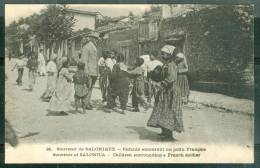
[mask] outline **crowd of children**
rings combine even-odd
[[[151,104],[152,97],[154,97],[153,112],[148,122],[148,126],[157,127],[162,128],[162,135],[165,137],[172,137],[171,131],[183,131],[181,107],[183,103],[188,103],[189,89],[187,76],[188,68],[187,62],[185,56],[177,51],[176,47],[167,45],[161,49],[162,57],[158,59],[158,52],[154,51],[147,53],[142,56],[136,58],[134,66],[127,66],[125,63],[125,56],[120,52],[104,50],[101,58],[96,62],[99,70],[99,84],[102,95],[102,99],[107,113],[117,109],[117,99],[119,102],[119,113],[124,114],[127,108],[129,93],[132,97],[132,112],[140,112],[140,106],[144,107],[145,112]],[[88,66],[84,61],[79,59],[77,63],[77,69],[73,76],[69,69],[69,63],[67,59],[61,59],[61,66],[59,69],[56,65],[57,58],[53,56],[47,65],[47,86],[45,91],[41,98],[50,102],[49,103],[48,111],[65,112],[71,107],[70,100],[73,95],[73,91],[71,83],[74,83],[74,93],[75,107],[76,111],[83,114],[90,109],[88,106],[90,101],[89,94],[93,87],[93,82],[90,76],[92,74],[87,73]],[[29,89],[33,90],[38,70],[42,63],[36,56],[36,54],[32,52],[26,62],[23,57],[19,57],[16,62],[13,70],[16,68],[18,72],[17,84],[21,85],[25,65],[29,70]],[[82,112],[78,110],[82,107]],[[173,120],[171,122],[169,118]]]

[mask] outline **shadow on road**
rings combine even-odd
[[[133,126],[128,126],[125,128],[131,129],[135,131],[139,134],[139,139],[143,140],[147,140],[156,141],[156,142],[161,141],[158,136],[158,133],[153,131],[151,131],[143,127]]]
[[[91,102],[94,108],[95,106],[96,110],[104,110],[103,106],[104,106],[101,100],[97,99],[93,100]]]
[[[24,88],[26,89],[21,89],[28,92],[30,92],[34,91],[28,88]]]
[[[47,110],[49,112],[45,115],[48,116],[65,116],[69,114],[65,112],[58,112]]]

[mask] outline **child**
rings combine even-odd
[[[115,107],[116,105],[115,100],[118,96],[119,98],[121,109],[120,113],[123,114],[125,114],[124,110],[126,110],[126,106],[128,101],[129,85],[130,84],[128,75],[127,71],[127,67],[124,63],[124,55],[120,53],[119,53],[117,58],[117,62],[113,67],[112,73],[111,74],[109,78],[110,78],[110,85],[109,90],[107,107],[111,109]]]
[[[16,82],[18,83],[16,84],[20,86],[22,85],[22,81],[23,73],[25,65],[25,61],[23,60],[23,56],[21,55],[16,61],[16,62],[12,70],[13,71],[16,67],[18,74],[18,76]]]
[[[136,68],[128,72],[131,78],[133,78],[133,82],[132,97],[132,103],[134,110],[132,111],[136,112],[140,112],[139,108],[139,104],[143,105],[146,109],[147,107],[145,100],[144,85],[144,71],[142,67],[140,66],[142,66],[144,62],[143,58],[138,57],[137,59],[136,57],[136,62],[135,64]]]
[[[31,51],[30,56],[27,63],[27,67],[29,70],[29,90],[32,91],[36,82],[37,71],[38,65],[37,59],[35,54],[36,53],[32,52]]]
[[[189,84],[187,76],[188,72],[188,66],[186,58],[183,53],[178,53],[176,56],[176,60],[178,72],[178,80],[177,80],[181,90],[182,98],[183,103],[186,104],[188,103],[190,91],[189,88]]]
[[[81,62],[79,62],[78,65],[78,69],[76,73],[74,74],[73,79],[75,92],[75,96],[74,94],[76,110],[77,112],[80,105],[80,103],[82,103],[83,113],[86,113],[85,108],[85,99],[86,99],[89,87],[90,87],[88,81],[88,76],[84,71],[85,67],[85,63]]]
[[[49,102],[49,101],[51,98],[55,90],[57,77],[57,69],[55,61],[56,59],[56,58],[54,54],[49,62],[48,61],[47,68],[47,87],[45,91],[41,97],[42,100],[45,101]]]

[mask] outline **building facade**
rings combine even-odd
[[[74,15],[74,18],[76,21],[73,28],[75,32],[76,31],[77,31],[85,29],[95,30],[96,20],[96,18],[98,14],[98,12],[94,12],[78,10],[74,9],[67,9],[66,11],[68,15]]]

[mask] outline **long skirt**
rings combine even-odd
[[[29,89],[33,89],[36,82],[37,72],[36,70],[29,70]]]
[[[139,104],[144,106],[146,103],[145,99],[144,82],[143,80],[137,80],[139,81],[135,81],[133,85],[132,94],[132,104],[134,108],[138,108],[138,106]]]
[[[61,81],[59,84],[58,82],[54,93],[50,101],[49,105],[48,110],[59,112],[64,111],[64,112],[70,109],[71,105],[71,101],[73,100],[73,94],[74,96],[72,85],[68,82],[61,83]]]
[[[58,75],[54,74],[56,75],[48,75],[47,80],[47,87],[45,91],[41,97],[43,99],[48,101],[51,98],[55,91],[56,83],[56,76]]]
[[[182,97],[188,97],[190,93],[188,79],[186,74],[178,74],[177,79],[178,82],[177,82],[180,88]]]
[[[160,91],[156,93],[154,107],[151,115],[148,121],[147,125],[151,127],[161,128],[165,128],[171,130],[171,131],[182,132],[184,131],[182,113],[182,106],[181,95],[180,90],[178,86],[177,86],[172,89],[168,89],[164,91]]]

